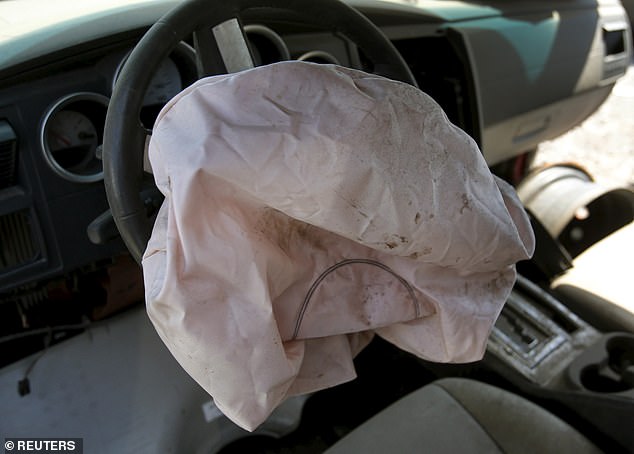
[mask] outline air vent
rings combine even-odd
[[[39,256],[39,251],[33,236],[29,218],[28,211],[24,210],[0,216],[0,272],[31,263]]]
[[[618,28],[612,29],[604,26],[603,31],[603,39],[605,47],[605,55],[617,55],[625,53],[626,49],[625,45],[626,33],[627,28]]]
[[[631,42],[628,38],[627,34],[629,26],[627,22],[617,19],[604,22],[602,26],[602,35],[604,50],[603,81],[609,80],[614,81],[626,72],[630,62],[630,54]]]
[[[17,144],[17,138],[12,128],[6,121],[0,120],[0,190],[12,186],[16,184]]]

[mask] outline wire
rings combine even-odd
[[[30,381],[28,376],[32,371],[39,360],[47,353],[52,340],[53,332],[50,328],[44,341],[44,349],[35,357],[27,368],[22,379],[18,381],[18,394],[23,397],[31,393]]]

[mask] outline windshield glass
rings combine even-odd
[[[73,0],[58,0],[54,1],[46,0],[5,0],[0,2],[0,42],[62,22],[97,13],[114,8],[152,2],[152,0],[84,0],[80,2]]]
[[[156,20],[172,7],[179,0],[83,0],[79,3],[75,0],[5,0],[0,2],[0,67],[6,68],[76,44],[78,42],[86,42],[128,30],[146,26]]]

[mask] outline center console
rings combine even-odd
[[[634,335],[626,333],[610,333],[605,335],[597,342],[579,356],[573,360],[568,369],[568,377],[572,385],[579,390],[585,390],[595,393],[603,393],[621,396],[634,400]]]
[[[622,425],[634,417],[634,333],[602,333],[580,318],[549,293],[520,276],[490,336],[486,359],[492,367],[503,371],[517,389],[539,401],[574,415],[598,430],[598,437],[603,436],[617,441],[619,448],[634,449],[634,431],[624,430]]]
[[[577,316],[551,295],[523,277],[518,275],[517,283],[495,325],[489,339],[488,352],[504,363],[508,365],[527,380],[541,386],[559,387],[566,378],[566,370],[572,360],[580,355],[601,338],[601,334],[595,329]]]

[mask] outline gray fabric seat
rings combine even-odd
[[[581,454],[602,452],[565,422],[525,399],[495,387],[471,380],[451,378],[439,380],[420,389],[398,401],[357,428],[329,449],[327,454],[354,453],[396,453],[400,454],[415,453],[534,453]]]
[[[634,251],[634,222],[622,227],[595,244],[574,259],[573,268],[552,282],[552,288],[559,298],[563,302],[582,318],[601,330],[608,331],[623,331],[634,332],[634,303],[631,258]]]

